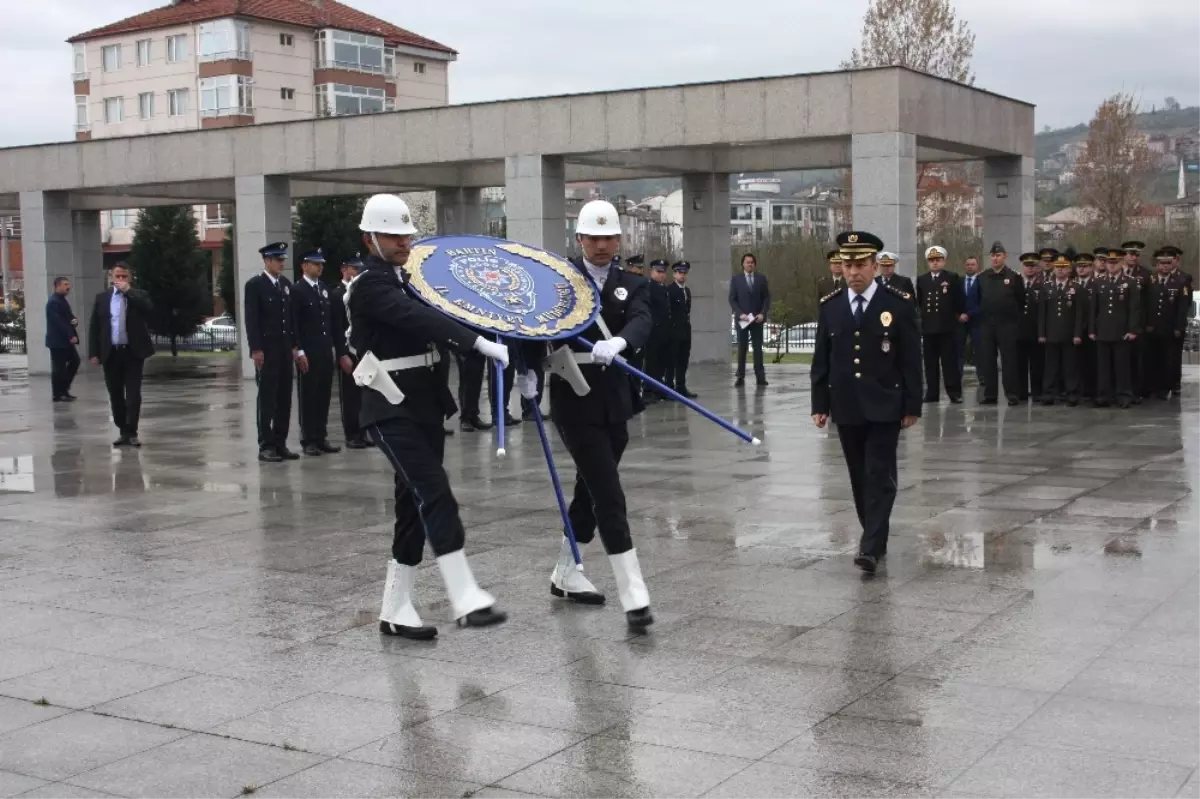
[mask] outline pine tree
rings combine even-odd
[[[222,268],[218,278],[218,293],[223,302],[225,311],[232,319],[237,320],[236,281],[236,267],[234,259],[234,224],[232,221],[222,244]]]
[[[364,198],[359,196],[332,196],[301,199],[297,204],[294,228],[294,256],[295,272],[298,280],[300,259],[307,253],[320,248],[326,260],[322,278],[331,287],[340,281],[340,266],[346,259],[363,252],[362,235],[359,226]]]
[[[178,354],[177,339],[194,333],[212,306],[206,287],[206,258],[201,249],[191,206],[160,206],[142,210],[135,225],[129,260],[134,272],[136,285],[147,292],[155,309],[148,322],[153,333],[170,338],[172,356]]]

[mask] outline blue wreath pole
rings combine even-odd
[[[494,400],[495,406],[494,414],[497,433],[497,458],[503,458],[506,454],[505,429],[506,415],[504,405],[504,365],[499,361],[495,361],[494,366],[496,373],[495,384],[496,388]],[[497,336],[497,343],[503,345],[504,343],[501,337]]]

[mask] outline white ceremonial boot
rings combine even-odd
[[[550,591],[553,596],[570,600],[578,603],[599,605],[605,602],[605,595],[598,591],[577,566],[568,539],[563,536],[557,563],[552,573]]]
[[[418,640],[430,640],[437,636],[437,627],[423,625],[421,620],[411,601],[411,595],[415,579],[416,567],[402,564],[393,559],[389,561],[380,618],[379,630],[383,633]]]
[[[648,592],[643,579],[635,548],[623,553],[609,556],[617,584],[620,601],[626,613],[627,623],[631,628],[642,629],[653,623],[653,617],[650,612]]]
[[[483,627],[504,622],[508,616],[504,613],[493,609],[496,600],[477,585],[462,549],[436,558],[438,563],[458,626],[463,627]]]

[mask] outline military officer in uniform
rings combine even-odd
[[[1122,243],[1124,273],[1136,284],[1141,300],[1140,319],[1143,324],[1151,317],[1149,284],[1153,273],[1140,263],[1140,254],[1145,245],[1142,241],[1132,240]],[[1130,346],[1130,364],[1133,393],[1133,404],[1140,404],[1144,398],[1150,395],[1148,368],[1152,356],[1149,352],[1150,340],[1143,330],[1138,330],[1139,336]]]
[[[1191,302],[1189,287],[1181,272],[1171,270],[1175,260],[1166,248],[1161,248],[1154,253],[1157,273],[1151,279],[1148,286],[1150,312],[1145,324],[1145,333],[1150,342],[1147,348],[1147,384],[1153,396],[1165,400],[1170,396],[1175,365],[1173,360],[1176,342],[1181,342],[1186,331]]]
[[[338,361],[338,376],[339,402],[346,447],[350,449],[363,449],[374,445],[363,436],[359,420],[361,401],[361,388],[354,382],[353,373],[357,361],[347,348],[346,335],[349,326],[344,298],[349,285],[362,269],[363,261],[357,253],[340,265],[341,281],[331,294],[335,342],[339,342],[342,348]]]
[[[844,287],[845,283],[843,276],[842,259],[839,250],[833,249],[828,252],[826,256],[830,274],[820,279],[817,285],[817,297],[824,297],[840,287]]]
[[[1096,358],[1095,343],[1087,334],[1089,324],[1092,296],[1096,282],[1094,273],[1095,254],[1081,251],[1075,258],[1076,281],[1078,286],[1077,299],[1080,318],[1080,341],[1076,350],[1076,362],[1081,394],[1086,401],[1094,404],[1096,397]]]
[[[445,438],[442,422],[457,410],[439,368],[441,347],[458,354],[474,351],[507,365],[508,349],[482,337],[410,296],[405,289],[408,278],[402,267],[407,263],[416,229],[407,206],[397,195],[373,195],[364,205],[360,226],[368,253],[362,272],[348,290],[350,346],[360,359],[358,379],[363,385],[361,420],[364,428],[390,462],[395,472],[395,527],[380,617],[380,632],[424,641],[436,636],[437,628],[423,624],[412,602],[414,580],[427,539],[435,555],[458,626],[479,627],[503,622],[507,615],[494,609],[495,599],[477,585],[463,551],[465,532],[443,462]]]
[[[1019,390],[1018,397],[1022,402],[1032,397],[1035,402],[1040,400],[1043,392],[1043,373],[1045,362],[1044,348],[1038,340],[1041,295],[1043,281],[1042,258],[1050,258],[1043,263],[1052,264],[1059,254],[1055,249],[1044,249],[1039,253],[1024,253],[1019,257],[1022,264],[1024,296],[1018,323],[1016,351],[1019,377]]]
[[[915,304],[917,300],[913,281],[907,276],[896,274],[898,258],[895,254],[887,251],[881,251],[878,255],[877,260],[879,274],[875,279],[882,285],[889,286],[909,296]]]
[[[1054,278],[1041,286],[1043,297],[1039,307],[1038,339],[1045,351],[1044,388],[1041,401],[1045,405],[1053,405],[1056,400],[1064,400],[1071,408],[1078,404],[1079,385],[1077,362],[1078,348],[1083,338],[1083,293],[1076,279],[1070,277],[1075,253],[1056,254],[1054,261]]]
[[[1044,282],[1053,279],[1054,275],[1054,262],[1059,254],[1057,250],[1053,248],[1047,247],[1039,250],[1036,254],[1038,260],[1037,269],[1034,276]]]
[[[837,239],[844,261],[843,271],[849,285],[821,298],[816,345],[811,372],[811,417],[819,429],[833,418],[847,464],[857,512],[863,531],[855,564],[867,573],[874,573],[887,550],[890,517],[897,490],[897,450],[900,431],[915,424],[921,413],[921,366],[920,341],[914,304],[896,290],[875,283],[876,254],[884,244],[869,232],[844,232]]]
[[[965,314],[965,295],[961,289],[959,276],[945,269],[947,251],[939,246],[930,246],[924,254],[930,271],[917,277],[916,288],[917,303],[920,311],[920,324],[924,339],[923,343],[925,386],[924,401],[934,403],[940,400],[940,385],[944,378],[948,398],[955,404],[962,403],[962,371],[957,349],[959,319]]]
[[[636,254],[625,258],[625,270],[639,276],[644,276],[644,270],[645,260],[643,254]]]
[[[624,270],[638,276],[644,276],[644,255],[636,254],[626,258]],[[647,355],[646,348],[643,347],[629,353],[627,360],[631,365],[640,370],[644,370]],[[631,376],[635,393],[640,397],[642,396],[642,386],[640,380]]]
[[[1020,317],[1025,304],[1023,279],[1006,265],[1007,251],[998,240],[992,246],[990,252],[991,267],[979,275],[980,291],[980,353],[977,367],[984,392],[979,404],[992,405],[998,402],[999,382],[997,372],[997,354],[1000,358],[1000,371],[1003,376],[1003,385],[1009,406],[1019,404],[1021,382],[1017,356],[1017,340]]]
[[[1097,358],[1097,407],[1108,407],[1115,400],[1121,408],[1128,408],[1134,400],[1130,361],[1131,344],[1137,340],[1141,324],[1141,298],[1136,283],[1123,270],[1124,253],[1121,249],[1111,248],[1106,255],[1107,274],[1098,280],[1092,296],[1089,325],[1089,337],[1096,342]]]
[[[691,344],[691,330],[690,315],[692,300],[690,289],[686,285],[687,275],[690,269],[690,264],[684,260],[673,264],[674,283],[667,289],[669,298],[672,332],[672,357],[667,366],[665,383],[686,397],[693,398],[698,395],[689,390],[686,377],[690,358]]]
[[[1186,307],[1184,313],[1190,318],[1193,299],[1193,280],[1192,275],[1180,269],[1183,251],[1175,245],[1167,245],[1160,251],[1172,259],[1170,274],[1183,282],[1185,286],[1183,303]],[[1181,395],[1182,353],[1186,329],[1185,323],[1184,332],[1173,340],[1168,367],[1170,388],[1176,398]]]
[[[301,446],[305,455],[312,456],[339,452],[340,448],[328,442],[327,425],[335,363],[345,351],[345,343],[336,340],[331,297],[321,278],[326,260],[319,249],[303,256],[301,262],[302,276],[291,292],[291,307],[297,347],[296,357],[298,392],[298,414],[301,430]]]
[[[549,389],[555,425],[577,468],[576,482],[568,513],[580,549],[595,538],[597,530],[611,563],[628,626],[638,631],[653,623],[648,594],[631,537],[625,495],[619,477],[619,462],[628,443],[627,422],[639,408],[626,372],[610,365],[621,353],[645,345],[652,329],[648,280],[610,266],[610,255],[620,244],[621,228],[614,206],[597,199],[582,206],[575,232],[583,257],[572,262],[600,289],[600,318],[581,335],[595,344],[591,352],[576,342],[556,346],[571,348],[567,354],[577,362],[589,389],[582,397],[558,373],[550,376]],[[549,587],[553,596],[584,604],[602,604],[606,599],[576,567],[569,544],[564,535]],[[524,347],[525,372],[520,379],[521,393],[529,399],[536,391],[536,376],[527,365],[545,355],[546,344],[532,343]]]
[[[286,242],[275,242],[260,249],[265,271],[247,281],[244,288],[244,315],[246,335],[251,357],[256,367],[259,461],[276,462],[299,459],[299,455],[288,449],[286,442],[290,423],[293,367],[297,350],[294,337],[291,308],[291,283],[282,274],[285,264],[288,246]]]
[[[646,374],[663,383],[668,361],[671,357],[671,317],[670,300],[666,284],[668,264],[664,259],[655,259],[651,264],[651,279],[649,285],[649,298],[652,327],[650,336],[645,347],[646,357]],[[644,390],[643,400],[645,404],[652,404],[664,399],[659,393],[648,387]]]

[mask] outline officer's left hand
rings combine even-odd
[[[599,363],[605,365],[611,364],[618,354],[625,350],[627,343],[622,337],[613,337],[613,338],[600,341],[596,343],[592,351],[592,359],[593,363]]]
[[[812,415],[812,419],[815,425],[819,428],[824,428],[827,422],[828,418],[827,414],[818,413]]]
[[[339,358],[340,366],[343,372],[348,375],[352,374],[354,367],[353,361],[348,355],[344,355]]]
[[[916,424],[918,417],[911,415],[907,415],[902,418],[901,424],[903,429],[906,429]]]
[[[1077,346],[1081,344],[1083,342],[1082,341],[1081,337],[1074,337],[1073,340],[1073,344]]]
[[[296,360],[297,367],[302,374],[306,374],[309,370],[309,362],[306,355],[298,355],[295,360]]]
[[[1124,338],[1128,341],[1133,341],[1137,339],[1137,334],[1133,333],[1127,333]]]
[[[759,314],[755,315],[754,320],[757,323],[761,323],[764,321],[764,317],[762,314]]]
[[[1039,337],[1038,339],[1038,343],[1042,343],[1043,344],[1047,342],[1047,341],[1046,337]]]

